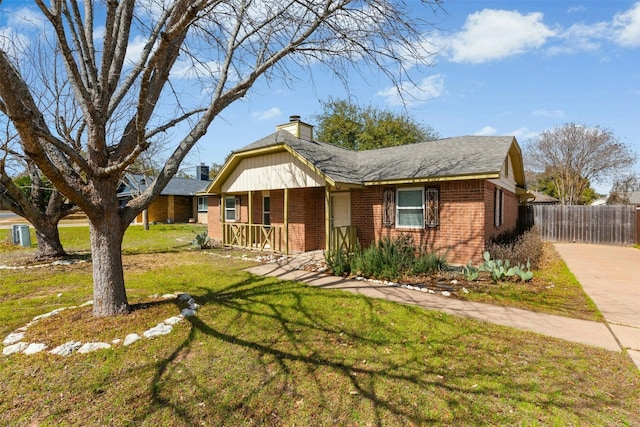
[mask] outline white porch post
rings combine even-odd
[[[222,228],[222,245],[226,244],[226,227],[225,222],[226,218],[225,211],[225,193],[221,193],[220,196],[220,217]]]
[[[253,235],[253,226],[252,228],[253,222],[253,191],[249,191],[248,194],[248,242],[247,242],[249,247],[253,248],[254,246]]]
[[[327,252],[331,249],[330,245],[331,227],[331,206],[330,191],[330,187],[328,183],[325,186],[325,251]]]

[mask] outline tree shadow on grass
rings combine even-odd
[[[184,341],[166,358],[158,362],[151,386],[152,402],[147,413],[137,419],[142,420],[159,408],[169,408],[182,424],[197,424],[203,419],[216,424],[231,420],[241,423],[296,424],[461,424],[470,425],[518,422],[520,410],[530,419],[545,423],[546,415],[561,414],[559,420],[585,417],[594,419],[602,409],[615,407],[617,400],[606,393],[621,395],[618,389],[594,393],[587,382],[580,384],[566,396],[566,382],[586,373],[579,351],[556,352],[556,340],[531,340],[532,335],[501,328],[491,329],[485,324],[427,311],[417,307],[386,302],[339,291],[313,289],[297,283],[252,276],[216,291],[203,287],[195,299],[201,306],[197,317],[190,317],[191,329]],[[195,402],[184,403],[174,398],[172,377],[177,365],[192,370],[194,394],[200,400],[209,402],[210,409],[194,409]],[[183,358],[189,351],[197,357],[211,358],[212,362],[190,366]],[[204,353],[195,344],[209,339],[214,347]],[[552,360],[557,369],[544,366]]]

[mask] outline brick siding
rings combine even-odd
[[[160,196],[148,207],[148,221],[151,222],[165,223],[169,222],[178,223],[188,223],[194,214],[194,198],[189,196]],[[142,223],[142,212],[136,218],[135,223]]]
[[[516,228],[518,215],[518,200],[516,194],[503,190],[504,204],[503,224],[497,227],[494,223],[495,195],[495,185],[487,180],[468,180],[436,183],[424,187],[439,189],[439,225],[433,228],[399,229],[394,225],[387,227],[382,225],[384,185],[351,190],[351,224],[356,226],[358,238],[362,246],[366,246],[385,237],[397,238],[403,235],[410,235],[417,246],[444,253],[449,263],[464,264],[470,259],[475,263],[481,263],[486,241],[502,233]],[[289,251],[307,251],[325,248],[325,208],[324,203],[325,189],[321,187],[289,189]],[[209,209],[208,213],[209,235],[213,238],[222,239],[220,196],[209,196]],[[269,194],[271,198],[271,225],[284,226],[284,190],[272,190]],[[262,192],[255,192],[253,203],[253,223],[258,224],[262,222]],[[248,194],[241,197],[241,222],[248,223]]]
[[[504,190],[504,223],[499,227],[494,226],[494,197],[495,185],[485,180],[469,180],[465,181],[446,182],[425,186],[439,189],[439,225],[433,228],[399,229],[394,226],[386,227],[382,224],[383,208],[382,204],[384,187],[378,186],[352,191],[352,224],[356,226],[360,244],[366,246],[384,237],[397,238],[403,235],[410,235],[417,246],[445,253],[449,263],[464,264],[470,259],[475,263],[481,262],[486,240],[505,231],[513,230],[516,226],[518,211],[518,201],[515,194]]]

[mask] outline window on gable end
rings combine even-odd
[[[505,177],[508,178],[509,178],[509,157],[508,154],[505,160]]]
[[[427,188],[425,192],[425,223],[427,227],[437,227],[439,224],[439,205],[438,201],[439,193],[437,188]]]
[[[383,226],[390,227],[394,225],[395,221],[395,192],[393,188],[386,188],[383,193]]]

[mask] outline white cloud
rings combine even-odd
[[[626,11],[615,15],[611,21],[602,21],[591,24],[577,23],[564,30],[558,34],[559,38],[563,41],[563,44],[551,47],[548,52],[552,54],[574,53],[578,52],[599,50],[605,42],[610,43],[612,42],[620,46],[633,48],[640,47],[640,1],[633,6],[633,7]]]
[[[562,110],[552,110],[541,109],[533,111],[533,115],[535,116],[544,117],[556,118],[560,118],[564,117],[564,111]]]
[[[30,39],[26,35],[15,32],[12,28],[0,27],[0,48],[4,51],[11,57],[15,59],[23,55],[26,49],[30,44]]]
[[[510,135],[512,135],[516,137],[520,144],[521,145],[525,142],[537,136],[539,133],[531,130],[526,127],[521,127],[511,132]]]
[[[262,111],[256,111],[251,113],[251,115],[254,120],[263,121],[270,120],[282,116],[282,111],[277,107],[273,107],[269,109]]]
[[[567,13],[577,13],[581,12],[586,11],[586,7],[581,5],[579,6],[572,6],[567,9]]]
[[[552,47],[547,51],[550,54],[574,53],[584,51],[594,51],[600,48],[606,34],[610,33],[610,25],[604,21],[590,25],[580,23],[575,24],[560,33],[559,36],[565,43],[561,45]]]
[[[41,13],[31,8],[24,7],[7,13],[8,18],[7,22],[7,26],[14,28],[21,28],[28,27],[43,28],[46,24],[46,19]]]
[[[542,21],[543,13],[532,13],[524,15],[516,11],[485,9],[468,16],[462,31],[438,41],[438,44],[444,43],[448,54],[453,62],[481,63],[493,60],[497,60],[542,47],[549,37],[555,36],[556,32],[545,25]]]
[[[141,58],[144,47],[148,39],[140,36],[135,36],[128,44],[125,58],[125,62],[130,64],[134,64],[138,62]],[[94,38],[96,35],[94,33]]]
[[[625,12],[614,16],[612,25],[616,42],[623,46],[632,47],[640,47],[640,2],[637,2],[632,8]]]
[[[474,135],[485,136],[489,136],[496,135],[497,133],[497,129],[491,126],[484,126],[484,127],[477,131],[472,134]]]
[[[377,92],[376,96],[384,97],[390,106],[396,106],[403,105],[408,106],[417,105],[439,97],[445,93],[444,78],[442,74],[435,75],[426,77],[416,84],[410,83],[405,83],[398,87],[393,86]]]

